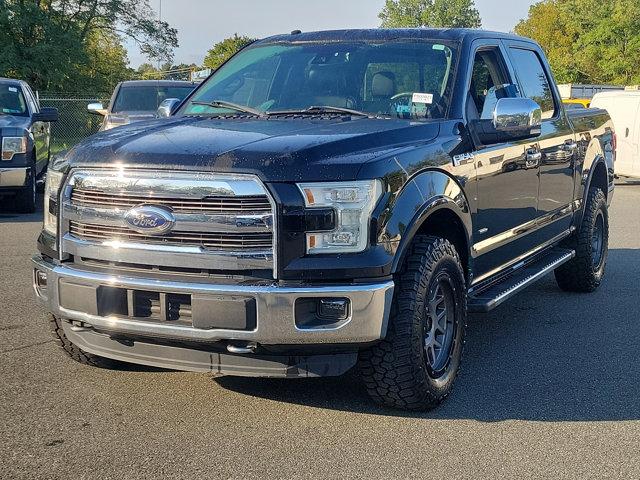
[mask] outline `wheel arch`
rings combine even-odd
[[[593,163],[590,168],[588,179],[585,185],[585,189],[583,194],[583,198],[587,198],[589,190],[594,186],[601,188],[607,198],[609,195],[609,179],[608,170],[604,158],[600,156]]]
[[[463,189],[456,179],[441,171],[434,170],[421,173],[410,180],[419,196],[415,195],[411,202],[402,202],[412,204],[412,209],[403,208],[402,211],[415,212],[415,214],[403,222],[406,226],[399,243],[392,265],[392,274],[396,273],[401,269],[410,246],[417,235],[429,234],[439,236],[448,240],[453,243],[460,256],[467,279],[472,268],[470,251],[472,226],[469,205]],[[405,188],[404,192],[410,192],[411,188]]]

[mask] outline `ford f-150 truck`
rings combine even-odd
[[[0,78],[0,139],[1,145],[0,168],[0,200],[6,197],[13,197],[17,209],[24,213],[34,212],[36,207],[36,181],[45,171],[49,161],[50,143],[50,122],[57,121],[58,117],[57,109],[40,107],[32,90],[25,81]]]
[[[591,292],[601,284],[608,252],[608,206],[612,197],[616,135],[606,111],[594,109],[566,113],[540,46],[525,38],[476,30],[382,29],[287,34],[255,42],[230,59],[183,101],[164,106],[168,117],[99,133],[52,162],[46,184],[44,229],[38,243],[40,254],[34,258],[34,289],[51,313],[50,323],[56,339],[71,357],[86,364],[108,366],[118,361],[215,374],[289,378],[340,375],[357,364],[371,397],[384,405],[410,409],[431,409],[449,395],[461,361],[468,312],[487,312],[551,271],[564,291]]]

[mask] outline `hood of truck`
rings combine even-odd
[[[438,122],[413,122],[406,120],[351,117],[243,118],[226,118],[179,117],[175,118],[140,122],[100,133],[86,140],[69,152],[68,159],[71,167],[97,167],[124,166],[141,169],[192,170],[232,173],[254,173],[265,181],[355,180],[363,164],[409,144],[426,143],[438,136],[439,126]]]
[[[25,116],[17,116],[5,114],[0,114],[0,129],[5,128],[25,128],[23,129],[29,128],[30,118]]]

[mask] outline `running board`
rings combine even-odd
[[[513,296],[554,270],[561,265],[574,258],[576,251],[560,248],[554,248],[543,257],[519,268],[500,282],[492,285],[481,291],[472,293],[468,300],[468,312],[488,312],[495,308]]]

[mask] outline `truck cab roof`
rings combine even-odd
[[[22,86],[26,83],[25,82],[21,80],[8,78],[0,77],[0,84],[4,85],[17,86]]]
[[[260,40],[255,43],[289,42],[348,41],[388,41],[406,39],[423,39],[461,42],[483,38],[502,38],[533,42],[525,38],[507,33],[476,29],[454,28],[402,28],[400,29],[349,29],[307,32],[277,35]]]

